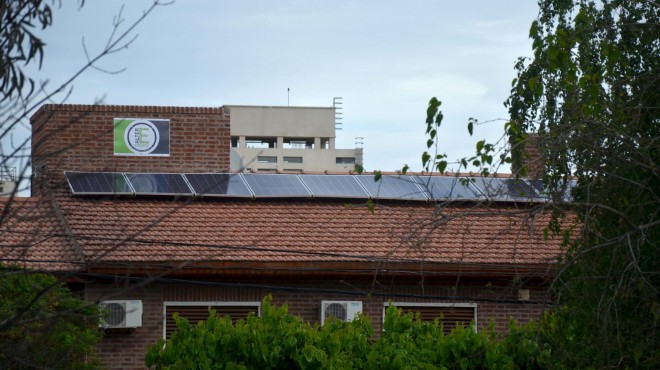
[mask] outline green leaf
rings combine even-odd
[[[473,122],[471,118],[469,119],[471,120],[469,120],[467,128],[470,135],[471,137],[473,134]]]
[[[377,170],[378,171],[374,171],[374,181],[377,182],[381,180],[382,179],[382,175],[381,171]]]
[[[438,172],[442,174],[446,169],[448,164],[447,161],[441,161],[437,163],[436,167],[438,171]]]
[[[482,148],[483,149],[485,142],[485,140],[479,140],[481,141],[477,142],[476,146],[477,152],[481,152]]]
[[[376,213],[375,212],[373,200],[371,199],[372,198],[368,199],[366,203],[368,211],[372,214]]]
[[[428,163],[431,157],[431,156],[428,152],[424,152],[422,155],[422,162],[423,166],[427,166]]]

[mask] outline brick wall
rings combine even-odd
[[[53,179],[57,181],[62,179],[63,171],[172,172],[216,172],[229,170],[230,132],[229,114],[221,108],[92,105],[56,105],[51,104],[42,106],[31,118],[32,132],[32,152],[33,174],[40,175],[42,166],[47,165]],[[170,153],[169,157],[143,156],[114,156],[113,118],[161,118],[170,120]],[[38,186],[33,187],[33,195],[39,192]]]
[[[186,302],[207,302],[211,301],[240,302],[261,301],[266,294],[272,294],[274,305],[287,304],[290,313],[310,322],[320,322],[320,300],[358,300],[363,302],[363,311],[370,319],[377,334],[382,328],[384,304],[389,301],[438,303],[445,302],[477,303],[477,325],[480,330],[487,328],[492,318],[498,331],[505,331],[511,318],[523,323],[539,317],[544,307],[538,304],[521,303],[499,303],[496,299],[513,299],[515,295],[510,286],[487,284],[483,282],[467,282],[457,287],[449,281],[427,282],[423,287],[411,281],[391,284],[381,287],[378,295],[366,295],[372,288],[372,280],[347,278],[340,280],[313,278],[306,278],[297,280],[256,280],[230,281],[254,285],[283,286],[302,289],[298,291],[272,291],[267,288],[249,288],[245,287],[207,286],[155,283],[136,289],[120,284],[94,284],[87,287],[87,298],[91,300],[104,299],[143,299],[143,324],[141,328],[122,331],[108,330],[98,349],[99,356],[106,366],[112,369],[144,368],[144,359],[147,347],[154,344],[163,335],[163,301]],[[454,301],[438,299],[424,299],[410,297],[416,295],[443,296],[452,295],[469,296],[478,299]],[[354,290],[356,295],[322,292],[322,290]],[[532,299],[541,299],[543,292],[532,287]]]

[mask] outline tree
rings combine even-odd
[[[97,306],[92,303],[86,303],[71,293],[58,279],[66,280],[72,275],[54,276],[18,269],[14,270],[0,270],[0,368],[95,368],[96,364],[89,355],[99,339]],[[162,1],[156,0],[132,23],[125,24],[121,9],[113,21],[113,29],[104,47],[97,53],[89,53],[83,43],[87,58],[79,69],[58,86],[45,87],[48,81],[38,81],[29,75],[29,66],[37,64],[40,68],[44,59],[45,43],[36,31],[47,29],[52,25],[54,16],[53,5],[62,3],[52,0],[0,1],[0,174],[13,173],[9,168],[18,167],[18,182],[29,179],[30,165],[28,152],[31,138],[16,140],[11,136],[19,126],[29,127],[28,117],[34,110],[45,102],[56,100],[64,101],[74,81],[86,70],[95,69],[107,72],[97,65],[104,56],[124,50],[133,42],[135,29],[157,6],[164,5]],[[21,189],[17,186],[6,200],[2,198],[0,216],[0,239],[12,227],[6,228],[9,219],[17,216],[13,211],[23,205],[14,203],[14,198]],[[23,266],[26,262],[21,248],[28,248],[24,243],[7,247],[13,251],[18,251],[15,258],[3,259],[9,265]],[[85,0],[79,0],[78,5],[83,6]],[[39,223],[40,219],[34,219],[35,226]],[[26,235],[37,230],[32,228]]]
[[[101,332],[97,329],[99,317],[97,306],[84,301],[72,293],[65,285],[49,275],[20,270],[12,270],[1,268],[0,273],[0,309],[0,367],[9,367],[14,369],[43,368],[78,369],[96,368],[98,364],[93,358],[94,347],[101,337]]]
[[[505,128],[511,148],[500,156],[501,162],[493,162],[494,145],[479,141],[476,156],[459,160],[459,167],[478,166],[482,175],[489,175],[492,166],[508,161],[521,170],[517,175],[526,176],[524,147],[531,133],[537,134],[545,167],[544,180],[545,190],[554,200],[548,205],[555,214],[548,230],[563,235],[568,249],[552,287],[557,304],[553,317],[542,321],[542,339],[554,347],[562,366],[570,368],[607,367],[660,368],[659,338],[660,324],[660,257],[658,252],[660,245],[660,167],[660,9],[655,1],[600,0],[539,0],[540,14],[531,26],[529,35],[533,41],[533,58],[521,58],[516,62],[517,77],[513,80],[511,94],[505,104],[511,117]],[[442,119],[439,100],[432,98],[427,113],[427,146],[432,149]],[[425,154],[421,157],[425,169],[444,171],[448,164],[445,154]],[[559,220],[567,214],[578,215],[580,230],[561,229]],[[571,203],[564,202],[567,180],[578,179]],[[471,135],[475,121],[470,119],[468,129]]]
[[[539,17],[530,28],[534,55],[532,59],[520,58],[516,65],[517,75],[507,103],[511,120],[506,127],[512,146],[512,161],[519,164],[523,159],[519,148],[529,132],[539,132],[546,169],[545,182],[551,192],[562,193],[562,184],[571,177],[579,179],[569,211],[577,213],[582,225],[580,232],[571,236],[572,242],[555,282],[556,296],[565,309],[559,312],[562,323],[557,328],[556,346],[567,353],[568,367],[660,367],[660,356],[658,352],[660,265],[659,246],[660,172],[660,11],[655,1],[585,1],[541,0]],[[572,343],[561,332],[568,327],[574,330]]]

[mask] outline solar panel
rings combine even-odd
[[[161,173],[126,173],[126,176],[135,191],[135,194],[154,195],[193,195],[193,193],[181,174]]]
[[[548,191],[547,187],[544,185],[543,180],[537,180],[527,180],[534,188],[538,193],[542,197],[546,199],[551,199],[552,198]],[[572,192],[573,188],[577,185],[577,180],[568,180],[565,185],[564,192],[562,196],[562,201],[569,201],[573,200]]]
[[[64,172],[66,179],[73,194],[133,194],[133,191],[122,173],[104,172]]]
[[[243,177],[256,197],[310,197],[311,195],[309,191],[298,177],[297,175],[291,174],[242,174]]]
[[[186,173],[185,176],[195,193],[195,194],[205,196],[230,197],[253,197],[252,193],[239,174],[219,173],[207,173],[203,174],[197,173]]]
[[[374,175],[361,175],[355,177],[365,188],[370,194],[373,199],[399,199],[422,200],[428,200],[428,197],[423,190],[419,187],[414,179],[410,176],[382,176],[380,180],[376,183]]]
[[[508,178],[484,178],[479,177],[474,178],[476,186],[488,199],[498,201],[537,201],[542,199],[538,194],[534,187],[522,179]]]
[[[355,178],[354,176],[350,175],[299,175],[299,177],[315,197],[369,198],[369,195]]]
[[[451,200],[462,199],[468,199],[472,200],[480,198],[479,192],[475,189],[470,181],[461,181],[461,179],[456,177],[436,176],[426,176],[424,177],[413,177],[414,180],[429,194],[431,198],[436,200],[447,199]]]

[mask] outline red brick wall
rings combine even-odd
[[[87,298],[91,300],[102,299],[143,299],[143,327],[121,332],[109,330],[98,348],[99,356],[108,368],[144,368],[144,357],[148,346],[154,344],[163,335],[163,302],[168,301],[192,302],[196,301],[257,302],[270,292],[276,305],[288,304],[289,312],[311,322],[318,322],[320,318],[320,300],[358,300],[363,302],[363,311],[370,319],[376,333],[381,332],[384,303],[389,301],[438,303],[447,302],[477,303],[477,325],[480,330],[486,329],[492,318],[498,331],[505,331],[510,317],[522,323],[539,317],[543,309],[543,305],[524,303],[498,303],[496,299],[515,299],[517,291],[506,285],[495,285],[478,282],[469,282],[458,287],[446,281],[425,283],[424,288],[410,281],[381,287],[378,295],[365,295],[372,290],[371,281],[346,279],[336,280],[306,278],[302,280],[277,281],[255,280],[241,282],[248,284],[303,288],[299,291],[270,290],[266,288],[185,285],[181,284],[151,284],[141,288],[132,289],[120,284],[95,284],[87,287]],[[477,300],[452,300],[414,298],[410,295],[443,296],[454,295],[459,296],[469,296]],[[349,291],[354,290],[358,295],[323,292],[321,289]],[[532,287],[532,299],[542,299],[543,292]],[[117,291],[125,293],[110,296]],[[489,303],[482,299],[494,299]],[[238,282],[232,278],[231,283]]]
[[[51,104],[42,106],[31,118],[32,130],[32,151],[33,173],[38,174],[41,167],[46,164],[55,180],[61,180],[63,171],[161,172],[213,172],[229,170],[230,132],[229,114],[220,108],[138,106],[70,105],[56,105]],[[128,156],[115,156],[113,140],[113,118],[161,118],[170,120],[170,157]],[[39,192],[37,187],[32,193]]]

